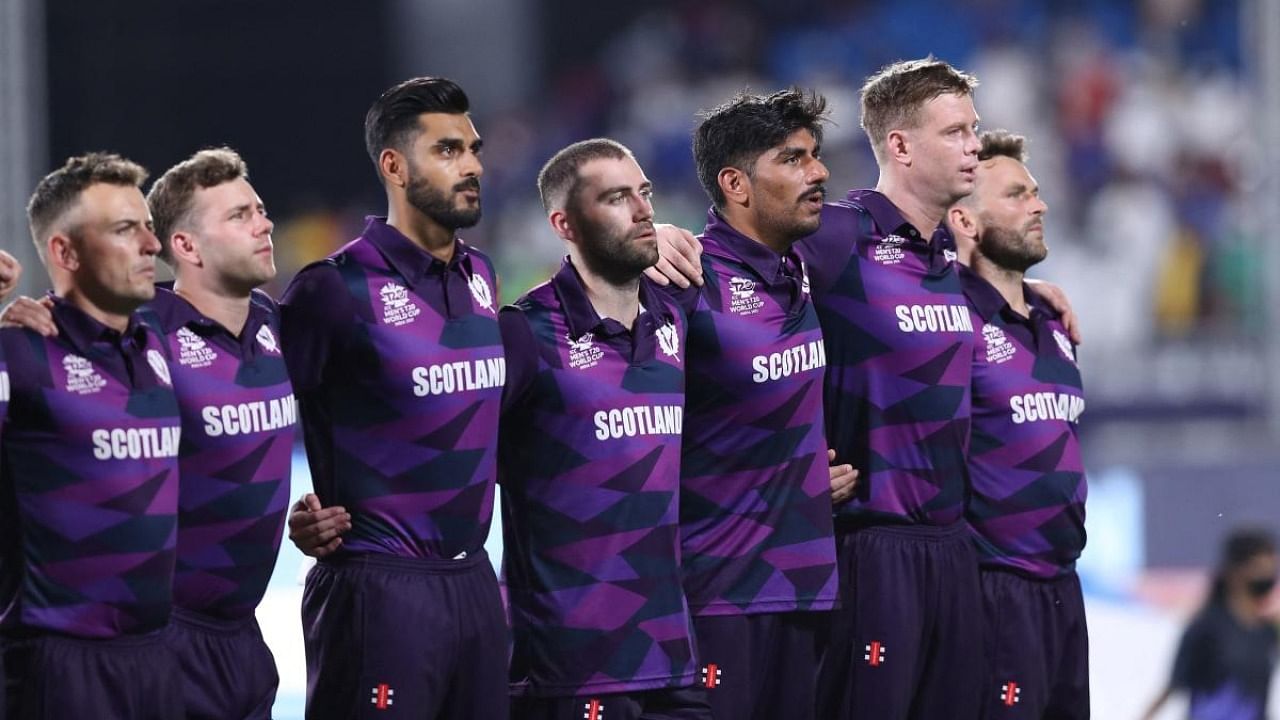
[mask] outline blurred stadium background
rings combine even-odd
[[[99,149],[119,151],[158,172],[202,147],[227,144],[242,152],[275,221],[280,291],[298,267],[339,247],[385,206],[362,142],[363,112],[383,88],[410,75],[437,74],[459,79],[472,97],[474,119],[485,140],[484,221],[463,236],[499,259],[507,301],[546,276],[562,254],[536,202],[535,172],[553,151],[573,140],[609,134],[632,147],[656,186],[660,219],[699,229],[707,204],[694,175],[688,140],[695,114],[744,88],[765,91],[793,84],[817,87],[833,102],[835,120],[824,149],[834,194],[875,183],[875,164],[858,125],[857,90],[862,78],[888,61],[933,53],[979,75],[978,108],[986,128],[1005,127],[1030,136],[1033,171],[1049,204],[1050,258],[1037,271],[1066,288],[1082,318],[1087,341],[1080,352],[1090,406],[1081,425],[1090,477],[1089,542],[1082,563],[1091,617],[1095,718],[1134,719],[1164,681],[1181,624],[1200,602],[1220,537],[1242,522],[1280,528],[1280,247],[1272,238],[1280,216],[1280,0],[740,0],[656,1],[618,5],[580,0],[464,0],[268,3],[245,0],[0,0],[0,237],[27,267],[23,289],[30,295],[46,287],[26,231],[24,205],[36,180],[68,155]],[[282,669],[277,718],[301,718],[304,681],[297,612],[302,559],[287,547],[260,616]],[[296,491],[307,488],[306,466],[298,454]]]

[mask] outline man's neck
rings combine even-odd
[[[112,329],[122,333],[127,329],[131,314],[106,309],[94,302],[84,293],[75,288],[68,287],[59,291],[55,289],[56,294],[98,322]]]
[[[1030,307],[1025,296],[1023,284],[1026,273],[1001,267],[984,257],[980,252],[975,251],[972,255],[971,269],[995,288],[1015,312],[1025,317],[1030,316]]]
[[[590,269],[586,263],[577,258],[572,258],[573,265],[582,281],[589,301],[596,312],[602,318],[610,318],[620,323],[625,327],[632,328],[639,313],[639,276],[620,283],[608,279]]]
[[[740,234],[769,248],[779,255],[784,255],[789,251],[793,243],[789,238],[772,237],[767,233],[763,232],[756,220],[754,214],[745,209],[736,207],[732,208],[727,207],[719,211],[722,218],[728,225]]]
[[[238,294],[208,288],[197,282],[186,281],[180,276],[174,281],[174,292],[187,301],[201,313],[220,324],[238,338],[243,331],[247,321],[250,308],[251,294]]]
[[[898,210],[903,216],[926,240],[930,238],[943,219],[947,208],[922,198],[906,183],[898,178],[892,177],[882,172],[875,190],[885,196]]]
[[[441,225],[413,207],[403,198],[389,197],[387,224],[395,228],[417,246],[443,262],[450,262],[454,253],[454,230]]]

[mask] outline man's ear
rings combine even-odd
[[[747,173],[737,167],[727,167],[720,170],[717,176],[717,182],[727,205],[738,205],[745,206],[749,205],[751,181]]]
[[[948,210],[946,217],[947,224],[954,236],[968,238],[976,241],[978,230],[976,218],[969,208],[958,202]]]
[[[912,162],[912,155],[913,147],[906,131],[898,129],[889,130],[886,139],[886,148],[885,152],[886,158],[905,166],[910,166]]]
[[[202,261],[199,248],[194,235],[188,231],[178,230],[171,234],[168,243],[171,255],[175,261],[180,260],[198,266]]]
[[[551,227],[558,237],[569,242],[574,242],[576,235],[574,229],[568,220],[568,216],[566,211],[562,209],[554,209],[548,215],[548,221]]]
[[[407,158],[399,151],[393,148],[384,148],[380,153],[378,159],[378,167],[384,183],[402,188],[408,185],[408,169]]]
[[[46,248],[48,260],[51,267],[57,267],[72,273],[79,269],[79,258],[75,243],[69,234],[60,232],[52,235],[48,238]]]

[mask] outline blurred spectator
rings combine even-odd
[[[1189,693],[1190,699],[1189,716],[1194,720],[1265,720],[1271,676],[1274,670],[1279,634],[1274,619],[1268,615],[1268,601],[1276,583],[1277,569],[1277,551],[1274,538],[1266,531],[1241,528],[1232,533],[1223,544],[1222,555],[1206,604],[1186,629],[1179,644],[1168,688],[1154,701],[1146,716],[1150,720],[1174,693]]]

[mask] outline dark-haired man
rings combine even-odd
[[[497,283],[491,260],[454,234],[480,220],[481,139],[470,121],[468,97],[457,84],[442,78],[415,78],[388,89],[365,116],[366,147],[388,196],[388,216],[370,219],[362,235],[331,256],[298,272],[282,301],[287,362],[299,400],[310,467],[323,512],[349,513],[349,531],[320,548],[325,556],[309,574],[302,608],[308,667],[308,718],[346,718],[383,710],[421,718],[506,718],[507,631],[496,579],[483,547],[492,513],[499,411],[506,369],[497,317]],[[332,535],[347,528],[330,517]]]
[[[700,180],[712,203],[701,242],[704,285],[674,292],[689,315],[687,408],[681,474],[680,524],[686,594],[693,614],[704,685],[717,719],[811,718],[819,650],[830,610],[836,604],[837,584],[831,521],[832,487],[840,494],[849,492],[855,475],[848,465],[829,469],[820,397],[826,357],[806,271],[791,245],[818,227],[828,173],[819,156],[826,105],[822,97],[792,89],[766,96],[744,94],[707,114],[695,131],[694,152]]]
[[[678,306],[641,275],[658,257],[650,183],[628,149],[607,138],[570,144],[550,159],[539,174],[539,190],[553,230],[565,241],[569,254],[557,275],[502,310],[500,321],[510,365],[498,459],[503,491],[504,569],[514,641],[510,673],[513,720],[597,719],[602,720],[710,720],[710,708],[697,681],[690,615],[681,586],[679,531],[680,446],[683,424],[686,319]]]
[[[1078,437],[1078,422],[1085,405],[1075,349],[1058,314],[1024,284],[1025,272],[1047,256],[1042,224],[1047,205],[1040,199],[1038,186],[1025,165],[1024,138],[1004,132],[983,133],[974,190],[950,209],[946,220],[969,267],[959,269],[976,337],[972,357],[972,427],[968,461],[972,493],[965,513],[978,553],[986,620],[987,676],[981,690],[985,718],[1044,718],[1086,720],[1089,716],[1088,642],[1083,600],[1074,565],[1085,543],[1084,508],[1087,489]]]
[[[166,171],[153,186],[147,198],[162,249],[160,255],[175,269],[173,288],[159,287],[146,307],[169,346],[174,387],[183,423],[177,555],[172,621],[166,635],[183,673],[184,716],[191,720],[269,718],[279,680],[274,661],[253,615],[274,569],[287,503],[297,413],[279,342],[279,314],[274,302],[256,288],[276,275],[271,242],[272,224],[248,179],[248,167],[234,150],[205,149]],[[58,332],[46,305],[23,298],[4,317],[50,336]]]
[[[6,702],[9,717],[181,718],[180,682],[175,659],[162,639],[172,606],[181,425],[163,338],[136,310],[154,296],[155,257],[160,248],[140,186],[147,174],[141,167],[114,154],[94,153],[72,159],[38,183],[27,209],[32,236],[53,283],[52,315],[59,332],[51,338],[23,328],[0,328],[0,346],[7,361],[9,399],[1,442],[0,497],[10,521],[0,539],[5,609],[0,622],[7,679]]]

